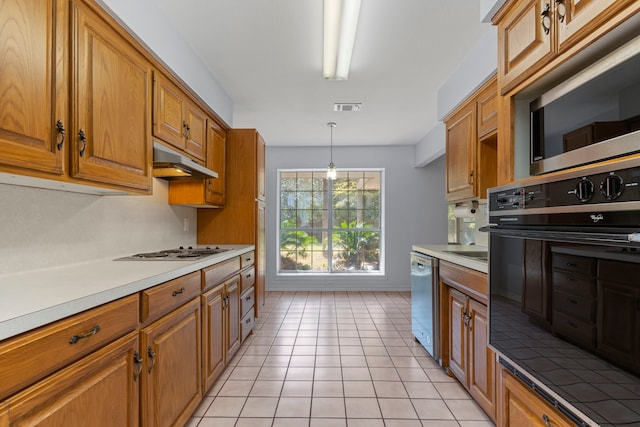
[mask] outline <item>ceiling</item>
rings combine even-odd
[[[205,64],[233,101],[233,127],[257,128],[269,146],[320,146],[329,144],[330,132],[326,122],[335,121],[334,145],[413,145],[420,141],[437,123],[437,91],[475,43],[490,28],[480,22],[480,0],[363,0],[348,81],[325,81],[322,76],[322,0],[156,0],[156,4]],[[333,112],[335,102],[361,102],[363,108],[358,112]]]

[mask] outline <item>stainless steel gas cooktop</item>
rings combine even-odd
[[[180,247],[176,249],[170,249],[153,252],[135,254],[130,256],[115,259],[115,261],[187,261],[191,261],[208,256],[225,252],[231,250],[227,248],[213,247],[206,246],[208,247],[187,247],[189,248]]]

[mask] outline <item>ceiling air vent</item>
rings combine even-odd
[[[334,106],[333,111],[352,112],[356,112],[360,110],[362,104],[360,103],[334,103]]]

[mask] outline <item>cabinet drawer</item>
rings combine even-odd
[[[249,266],[254,264],[255,260],[255,253],[256,252],[252,251],[241,255],[241,268],[243,269]]]
[[[247,312],[251,309],[253,309],[254,303],[254,287],[252,287],[241,295],[241,317],[244,317]]]
[[[146,290],[141,292],[142,299],[141,304],[141,322],[147,322],[156,319],[188,301],[200,293],[201,285],[201,276],[199,271],[197,271]]]
[[[596,336],[596,328],[594,324],[590,322],[586,322],[561,312],[554,310],[552,323],[553,325],[553,332],[561,335],[570,341],[587,347],[592,349],[595,348]]]
[[[202,270],[203,271],[204,279],[202,285],[202,290],[206,290],[218,284],[236,272],[240,270],[240,257],[236,257],[213,265]]]
[[[241,293],[245,292],[248,289],[254,285],[255,281],[255,271],[253,267],[242,272],[241,277],[242,275],[241,284]]]
[[[593,297],[595,293],[596,280],[591,277],[576,273],[557,270],[554,269],[552,273],[552,287],[554,290],[563,290],[568,294],[580,296]]]
[[[637,264],[628,262],[608,260],[600,259],[598,268],[598,277],[609,281],[634,285],[638,285],[638,277],[640,277],[640,264]],[[637,252],[628,252],[631,254],[635,254]]]
[[[596,299],[586,296],[573,295],[565,292],[556,290],[553,294],[553,306],[554,310],[561,311],[583,321],[590,322],[595,322],[596,306]]]
[[[553,253],[552,258],[552,267],[555,269],[561,269],[566,271],[577,272],[586,275],[594,276],[596,272],[596,259],[594,258],[577,256],[567,254]]]
[[[138,293],[42,327],[13,338],[0,342],[0,400],[53,372],[111,342],[135,329],[138,324]]]
[[[253,329],[255,325],[254,312],[253,310],[249,310],[249,311],[246,315],[242,317],[241,322],[241,341],[244,342],[244,341]]]

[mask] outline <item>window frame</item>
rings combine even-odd
[[[385,239],[385,230],[386,226],[385,215],[385,168],[340,168],[337,173],[380,172],[380,209],[379,228],[375,229],[363,229],[366,230],[374,230],[378,232],[380,237],[379,247],[380,251],[379,268],[368,272],[362,270],[352,271],[321,271],[281,270],[280,254],[281,230],[281,179],[283,173],[297,173],[320,172],[326,175],[326,169],[318,168],[280,168],[276,169],[277,193],[276,224],[276,257],[275,255],[276,276],[286,277],[333,276],[359,277],[360,278],[385,276]],[[329,234],[329,239],[331,247],[333,245],[331,236],[332,232],[337,231],[333,227],[333,206],[330,205],[328,210],[329,216],[329,222],[326,230]],[[331,199],[333,187],[331,187],[329,195]]]

